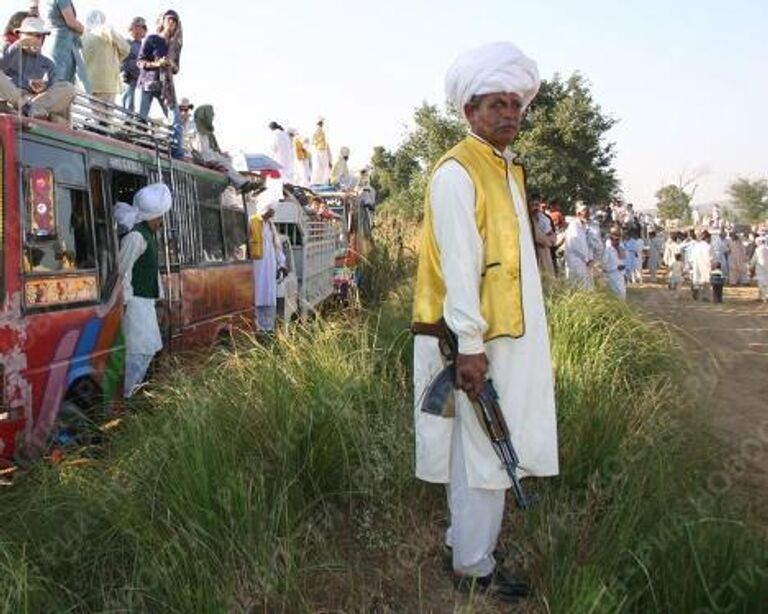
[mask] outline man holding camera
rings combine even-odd
[[[0,100],[4,100],[28,117],[65,122],[69,120],[70,107],[75,94],[75,86],[65,81],[55,81],[56,66],[53,61],[42,54],[41,50],[46,37],[50,32],[39,17],[27,17],[17,30],[19,40],[5,49],[0,60]]]

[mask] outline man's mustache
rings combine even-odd
[[[515,130],[519,129],[520,123],[518,122],[503,122],[498,124],[497,123],[496,129],[501,130],[515,129]]]

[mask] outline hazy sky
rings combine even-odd
[[[724,199],[727,184],[738,176],[768,177],[768,0],[627,0],[537,1],[489,0],[288,1],[228,0],[220,3],[198,0],[162,4],[152,0],[103,0],[99,3],[74,0],[81,17],[97,5],[122,30],[135,14],[153,18],[168,7],[179,10],[186,35],[178,90],[198,104],[209,103],[216,107],[219,141],[230,150],[262,151],[268,138],[267,123],[273,119],[309,135],[319,114],[326,117],[328,138],[335,152],[341,145],[351,146],[353,167],[365,165],[374,145],[397,146],[416,106],[425,101],[442,104],[444,71],[459,51],[488,42],[510,39],[537,61],[543,78],[580,71],[590,80],[597,103],[619,122],[607,137],[618,145],[616,165],[626,197],[644,209],[654,203],[653,193],[665,182],[695,179],[697,203]]]

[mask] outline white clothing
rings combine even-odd
[[[513,44],[506,42],[499,42],[490,44],[464,52],[453,63],[448,70],[445,80],[445,90],[448,101],[463,115],[465,106],[473,96],[497,92],[514,93],[519,95],[525,108],[532,101],[539,89],[540,81],[536,63],[525,55]]]
[[[578,218],[571,221],[568,226],[565,235],[565,253],[566,275],[567,279],[588,289],[593,285],[591,273],[587,263],[592,260],[592,256],[588,241],[586,224]]]
[[[137,386],[142,383],[153,358],[155,354],[138,354],[126,353],[125,364],[124,389],[124,398],[130,398],[133,394]]]
[[[446,485],[451,524],[446,533],[446,544],[452,549],[453,569],[458,574],[472,576],[485,576],[492,573],[496,563],[493,554],[501,528],[505,503],[505,493],[503,489],[492,490],[469,487],[467,480],[467,471],[464,457],[461,432],[464,427],[459,418],[451,435],[450,472],[450,484]]]
[[[619,267],[624,265],[624,261],[619,258],[619,254],[610,239],[606,241],[602,259],[602,266],[606,279],[607,285],[611,292],[622,300],[626,300],[626,286],[624,272]]]
[[[711,245],[707,242],[702,240],[697,240],[693,245],[690,250],[691,280],[694,286],[706,285],[710,283],[711,266],[714,255]]]
[[[294,156],[292,139],[284,130],[276,129],[272,131],[272,143],[270,151],[271,156],[282,166],[281,173],[283,180],[287,183],[294,183]]]
[[[486,353],[489,363],[489,376],[494,381],[511,436],[521,462],[520,476],[549,476],[558,474],[558,458],[553,377],[547,324],[540,279],[525,200],[512,176],[508,178],[520,227],[521,276],[525,335],[517,339],[502,337],[485,343],[482,338],[487,327],[480,310],[479,291],[483,266],[483,244],[476,227],[474,186],[466,170],[456,161],[448,160],[436,170],[431,183],[431,202],[434,220],[433,229],[441,256],[442,271],[447,291],[444,307],[444,316],[448,325],[458,336],[460,352],[466,354]],[[469,489],[509,489],[510,481],[479,422],[467,397],[461,390],[455,393],[456,419],[448,419],[420,412],[420,404],[426,388],[443,366],[437,338],[418,334],[414,340],[414,376],[416,439],[416,476],[426,481],[444,483],[450,482],[451,432],[458,423]]]
[[[263,244],[263,255],[261,259],[254,261],[254,283],[256,291],[256,298],[255,303],[256,307],[274,307],[277,303],[277,272],[279,268],[285,266],[285,256],[279,243],[274,226],[270,220],[263,224],[262,236]]]
[[[134,231],[129,233],[122,239],[118,256],[118,269],[123,281],[123,296],[126,309],[123,316],[122,325],[127,354],[154,354],[163,348],[162,339],[159,328],[155,307],[156,299],[134,296],[132,282],[132,272],[135,262],[143,255],[147,248],[147,243],[139,232]],[[162,286],[158,271],[158,287],[162,297]]]
[[[211,145],[210,134],[203,134],[196,131],[191,137],[191,149],[200,159],[203,163],[220,167],[225,170],[231,184],[237,189],[242,188],[248,181],[245,177],[236,170],[230,156],[219,151]]]
[[[764,301],[768,301],[768,246],[759,244],[756,248],[751,260],[751,266],[754,267],[756,280],[759,288],[759,297]]]
[[[311,153],[312,157],[311,182],[312,185],[325,185],[329,183],[330,179],[330,151],[327,149],[319,149],[313,148]]]

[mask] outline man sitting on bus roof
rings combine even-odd
[[[35,17],[26,17],[17,31],[20,37],[18,41],[4,49],[0,62],[0,100],[5,100],[28,117],[65,122],[68,122],[71,104],[75,94],[75,87],[67,82],[55,81],[55,63],[40,52],[45,39],[49,33],[42,19]]]

